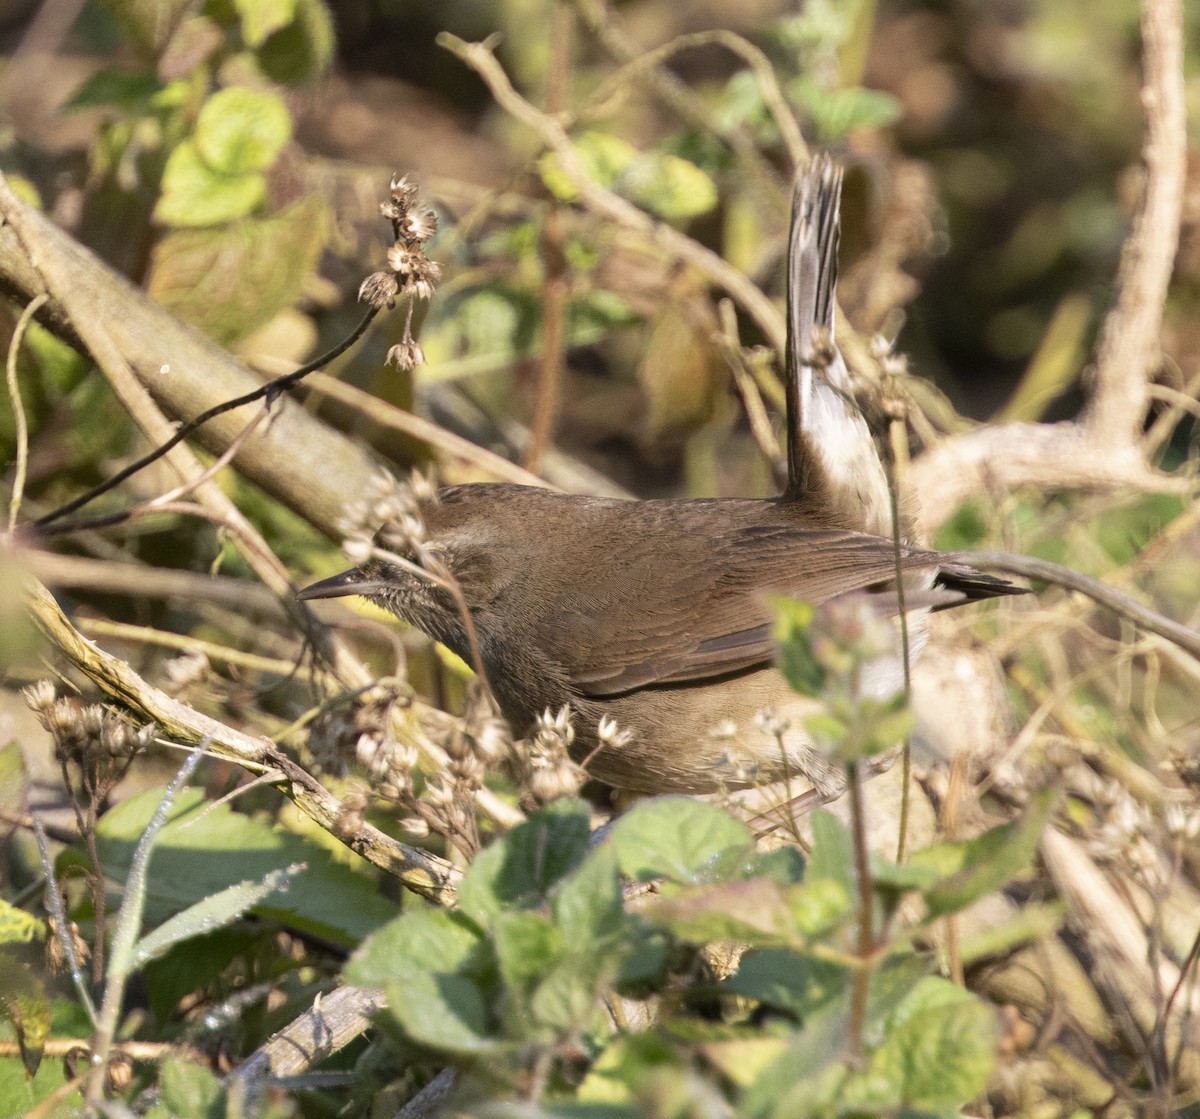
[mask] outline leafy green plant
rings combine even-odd
[[[996,1056],[997,1026],[993,1010],[975,995],[939,976],[927,944],[930,925],[1000,888],[1027,865],[1056,798],[1051,792],[1035,795],[1023,817],[969,841],[928,847],[902,866],[862,851],[860,837],[825,810],[814,814],[807,857],[794,847],[760,852],[748,827],[717,807],[682,797],[652,798],[627,811],[599,838],[589,835],[589,807],[577,800],[558,800],[479,853],[460,886],[458,910],[405,913],[366,939],[345,970],[347,980],[386,992],[388,1026],[432,1063],[452,1063],[462,1070],[461,1101],[512,1098],[539,1105],[538,1115],[690,1115],[706,1101],[720,1113],[751,1117],[923,1114],[952,1115],[984,1090]],[[904,702],[855,700],[852,682],[866,652],[861,631],[832,644],[804,605],[787,603],[781,608],[781,662],[798,685],[822,684],[836,713],[823,716],[832,749],[855,781],[855,764],[904,727]],[[903,899],[915,918],[898,919]],[[649,1029],[633,1030],[628,1022],[650,1020]]]

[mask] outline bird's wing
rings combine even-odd
[[[668,565],[642,562],[636,540],[590,588],[586,607],[578,603],[559,612],[552,627],[555,660],[565,667],[573,690],[594,697],[618,694],[649,685],[693,682],[768,665],[773,657],[771,594],[784,594],[819,604],[844,593],[886,583],[896,573],[892,542],[858,533],[757,524],[704,540],[689,540]],[[905,552],[902,563],[910,570],[935,567],[939,558],[933,553]],[[923,592],[915,591],[914,606],[949,604],[924,600]],[[894,591],[885,603],[884,610],[894,609]]]

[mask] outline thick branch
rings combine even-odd
[[[13,228],[19,222],[35,236],[48,256],[61,260],[71,276],[73,313],[105,326],[107,333],[136,376],[169,415],[183,420],[253,389],[262,383],[217,345],[180,322],[88,252],[44,216],[6,193],[0,200],[0,291],[25,304],[45,289]],[[272,424],[246,441],[235,459],[241,472],[333,538],[340,538],[339,524],[349,495],[361,494],[380,467],[370,453],[284,399]],[[219,417],[195,435],[198,443],[215,452],[223,451],[245,425],[240,413]],[[53,297],[38,315],[39,321],[78,349],[85,350],[66,309]]]
[[[301,809],[365,859],[399,878],[408,888],[437,903],[451,904],[459,872],[443,860],[393,839],[367,823],[347,827],[348,815],[342,803],[292,760],[279,752],[269,740],[244,734],[197,711],[145,682],[128,664],[108,654],[73,628],[44,586],[34,584],[29,598],[34,619],[44,634],[103,691],[160,728],[164,736],[180,742],[196,744],[208,738],[211,752],[243,765],[278,774],[279,785]]]
[[[1142,153],[1146,177],[1144,193],[1123,250],[1118,276],[1118,300],[1105,320],[1098,345],[1093,395],[1083,419],[1097,443],[1117,448],[1138,442],[1147,407],[1147,383],[1160,361],[1159,342],[1165,300],[1178,245],[1187,156],[1186,112],[1180,0],[1141,0],[1143,76],[1142,100],[1146,118],[1146,135]]]
[[[1030,487],[1091,491],[1120,490],[1151,492],[1188,493],[1195,487],[1191,479],[1160,474],[1147,466],[1138,448],[1129,443],[1116,447],[1105,446],[1092,437],[1092,430],[1074,421],[1054,424],[1018,423],[982,428],[943,440],[914,461],[909,476],[911,490],[919,499],[917,522],[920,533],[927,538],[968,500]]]

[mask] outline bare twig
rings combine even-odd
[[[382,992],[367,988],[344,986],[321,995],[311,1008],[298,1016],[261,1046],[230,1074],[229,1082],[239,1081],[247,1087],[301,1074],[344,1047],[368,1029],[374,1016],[384,1005]]]
[[[727,292],[757,324],[777,352],[783,353],[785,329],[783,316],[765,295],[744,275],[715,253],[592,180],[560,123],[538,109],[518,93],[487,43],[469,43],[447,32],[441,32],[437,42],[474,69],[488,86],[499,105],[519,121],[534,131],[555,155],[562,170],[578,191],[584,205],[605,219],[645,237],[678,259],[693,265],[712,282]]]
[[[10,534],[14,531],[23,495],[28,461],[28,427],[17,374],[17,360],[22,340],[30,322],[39,309],[47,302],[49,297],[43,293],[30,302],[21,313],[13,332],[6,364],[6,379],[14,415],[16,448],[16,460],[13,487],[9,505],[8,530]]]
[[[1200,633],[1165,616],[1106,584],[1058,564],[1036,558],[1000,552],[973,552],[964,554],[971,564],[987,570],[1042,580],[1082,594],[1124,618],[1182,648],[1194,657],[1200,659]]]
[[[552,200],[542,233],[541,253],[543,264],[542,316],[543,351],[539,369],[536,402],[531,427],[531,438],[525,453],[524,466],[532,472],[537,472],[543,454],[550,443],[561,397],[565,358],[564,340],[570,285],[566,246],[566,221],[561,205]],[[547,82],[546,113],[555,118],[567,110],[574,17],[566,0],[555,0],[550,35],[550,70]]]

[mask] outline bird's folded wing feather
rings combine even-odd
[[[649,685],[693,682],[767,665],[773,657],[771,594],[784,594],[818,604],[848,592],[886,583],[896,572],[891,541],[849,532],[757,525],[701,541],[691,540],[668,567],[642,560],[635,542],[616,560],[609,577],[590,587],[586,606],[575,604],[560,612],[553,628],[556,660],[566,668],[573,689],[593,697],[618,694]],[[927,569],[938,565],[936,554],[906,551],[902,562],[907,569]],[[924,600],[928,592],[914,591],[913,607],[941,604]],[[883,606],[885,612],[894,611],[894,590]],[[646,603],[645,609],[637,609],[638,596]]]

